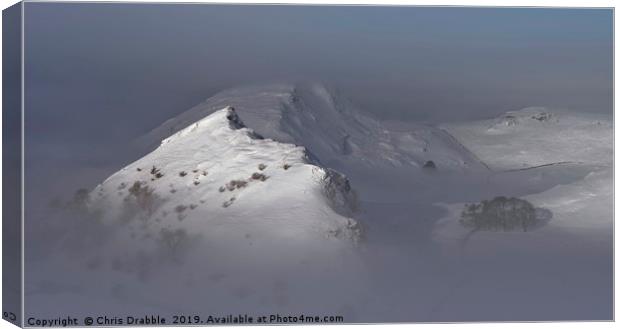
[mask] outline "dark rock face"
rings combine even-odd
[[[245,128],[244,124],[241,120],[233,107],[228,107],[227,111],[227,115],[226,117],[229,122],[231,130],[232,129],[238,129]]]
[[[233,107],[229,106],[227,110],[227,115],[226,117],[229,122],[229,125],[231,129],[235,130],[245,128],[247,127],[245,125]],[[256,139],[264,139],[264,137],[253,131],[248,132],[248,134],[251,138]]]

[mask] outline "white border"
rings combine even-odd
[[[25,119],[25,65],[24,61],[25,41],[25,7],[23,3],[21,5],[21,55],[21,170],[20,174],[21,186],[21,231],[22,235],[21,240],[21,294],[21,325],[24,326],[25,314],[25,235],[25,123],[24,125]]]
[[[336,1],[328,0],[226,0],[216,1],[180,0],[130,0],[126,1],[114,0],[61,0],[57,1],[51,0],[24,0],[24,2],[73,2],[77,3],[84,2],[107,2],[166,3],[185,3],[208,4],[296,4],[319,5],[363,5],[386,6],[469,6],[500,7],[579,7],[592,8],[596,7],[605,8],[611,8],[615,6],[615,1],[605,0],[565,0],[561,1],[555,0],[504,0],[500,2],[492,0],[471,0],[467,1],[459,0],[447,0],[443,1],[433,0],[413,0],[409,1],[403,0],[338,0]],[[6,7],[17,1],[2,0],[0,3],[7,3]]]
[[[446,0],[442,1],[432,0],[399,1],[393,0],[341,0],[337,1],[323,0],[256,0],[252,1],[242,0],[204,1],[160,0],[134,0],[130,2],[185,3],[216,3],[239,4],[280,4],[339,5],[400,5],[410,6],[414,5],[421,6],[474,6],[497,7],[584,7],[591,8],[595,7],[608,8],[615,7],[615,1],[603,0],[504,0],[500,3],[496,0]],[[390,326],[407,327],[411,326],[422,327],[439,326],[451,328],[477,328],[484,327],[489,328],[499,326],[506,328],[520,328],[524,327],[531,328],[582,328],[586,326],[590,328],[608,328],[616,325],[612,322],[554,322],[550,323],[472,323],[446,324],[381,324],[373,325],[383,328]],[[21,70],[22,84],[21,100],[22,104],[21,118],[22,132],[21,158],[22,162],[21,182],[24,187],[24,103],[25,99],[24,94],[24,65],[22,60]],[[21,250],[22,254],[22,273],[24,273],[24,241],[23,237],[24,231],[24,200],[25,192],[22,188],[21,210],[22,214],[21,222],[22,232]],[[618,161],[619,156],[614,152],[614,218],[620,206],[615,192],[616,182],[615,172],[620,166]],[[615,65],[617,54],[614,46],[614,110],[616,100],[615,77],[618,69]],[[614,221],[614,270],[616,262],[615,239],[620,230]],[[22,6],[22,57],[24,54],[24,6]],[[17,1],[9,0],[0,0],[3,9],[13,5]],[[619,138],[615,133],[615,128],[619,122],[614,114],[614,151]],[[333,325],[340,328],[359,328],[366,327],[366,325]],[[0,329],[16,327],[5,321],[0,321]],[[116,1],[84,1],[65,0],[61,2],[118,2]],[[300,325],[302,326],[289,326],[295,328],[310,328],[315,326]],[[614,302],[614,318],[618,311],[618,304]],[[618,30],[614,23],[614,43]],[[43,2],[46,0],[26,0],[26,2]],[[614,282],[618,279],[618,272],[614,271]],[[24,279],[22,274],[22,295],[24,290]],[[251,328],[239,326],[229,326],[233,328]],[[614,284],[614,296],[618,291]],[[25,301],[22,297],[22,311]],[[174,327],[178,328],[197,328],[195,327]],[[3,147],[0,142],[0,152]],[[0,55],[2,47],[0,43]],[[2,288],[0,282],[0,293]],[[2,249],[0,244],[0,254]],[[2,120],[0,116],[0,125]]]

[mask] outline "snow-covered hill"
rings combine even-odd
[[[447,129],[494,170],[488,181],[508,187],[500,190],[503,196],[508,190],[511,196],[519,196],[529,201],[535,206],[547,209],[554,218],[540,231],[561,231],[584,236],[594,234],[601,240],[607,240],[612,221],[612,198],[613,124],[610,118],[602,115],[561,111],[536,107],[506,113],[496,119],[443,125]],[[435,230],[438,240],[452,240],[466,235],[470,232],[457,223],[463,203],[445,205],[450,214],[440,221]],[[545,181],[554,182],[551,186],[546,185]],[[492,238],[494,234],[486,234]]]
[[[162,238],[180,230],[200,235],[204,239],[224,244],[237,245],[242,241],[251,243],[254,251],[271,244],[329,244],[330,240],[355,242],[360,238],[361,230],[357,222],[350,217],[355,207],[355,196],[346,177],[334,171],[314,164],[303,147],[263,138],[245,126],[233,108],[227,107],[195,122],[165,139],[157,149],[111,176],[92,192],[90,207],[105,214],[105,221],[128,222],[124,239],[148,237],[143,244]]]
[[[506,320],[520,318],[495,306],[500,299],[512,305],[519,305],[519,311],[530,319],[593,319],[610,317],[613,303],[612,285],[613,225],[613,127],[611,118],[600,115],[554,111],[542,108],[528,108],[518,111],[510,112],[491,120],[444,125],[446,129],[491,167],[492,171],[486,179],[486,184],[477,189],[479,200],[462,198],[456,203],[436,202],[446,212],[435,224],[431,235],[445,258],[453,258],[463,273],[453,285],[450,302],[442,305],[444,317],[450,319],[477,319],[471,314],[487,314],[489,309],[495,310],[489,317]],[[463,227],[459,222],[465,204],[502,195],[528,200],[544,218],[546,223],[528,233],[480,231]],[[477,303],[467,303],[475,293]]]
[[[71,273],[54,279],[35,271],[28,287],[30,305],[47,311],[49,316],[68,308],[77,314],[92,313],[98,306],[119,315],[125,312],[168,315],[188,312],[203,315],[206,309],[214,315],[235,312],[251,314],[302,313],[327,314],[331,311],[346,315],[346,305],[359,298],[364,284],[365,272],[358,253],[363,228],[354,218],[357,202],[355,193],[344,175],[316,163],[303,147],[264,138],[245,125],[233,107],[225,107],[194,122],[164,139],[155,150],[113,174],[90,192],[77,195],[76,200],[57,216],[68,232],[58,246],[64,251],[32,265],[33,270],[39,266],[55,273]],[[50,284],[62,291],[54,296],[44,292]],[[332,291],[341,291],[327,302],[316,303]],[[63,287],[80,287],[65,291]]]
[[[372,168],[383,167],[423,167],[428,160],[433,161],[440,169],[459,170],[484,169],[482,165],[464,148],[443,130],[430,126],[419,124],[402,124],[398,127],[380,122],[360,111],[347,99],[319,84],[313,83],[301,83],[297,84],[275,84],[235,88],[218,93],[204,102],[169,120],[140,139],[138,144],[149,146],[158,145],[161,140],[212,113],[226,106],[233,106],[245,123],[260,135],[281,142],[304,146],[313,156],[323,163],[339,167],[351,166],[342,163],[353,162],[355,166],[363,166]]]
[[[603,115],[552,110],[536,107],[506,113],[495,119],[443,125],[447,130],[493,169],[502,170],[519,169],[565,162],[585,164],[600,164],[607,165],[611,163],[613,147],[612,139],[613,133],[611,118]]]

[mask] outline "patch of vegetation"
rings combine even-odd
[[[63,238],[58,241],[58,247],[69,255],[70,254],[83,255],[83,251],[102,246],[112,234],[113,229],[111,223],[103,221],[104,211],[91,197],[95,194],[90,193],[88,189],[80,188],[75,191],[71,197],[66,201],[59,197],[54,197],[51,210],[45,214],[58,225],[44,225],[44,229],[54,236],[61,234]],[[101,188],[97,190],[100,192]]]
[[[427,160],[423,166],[423,168],[430,169],[436,169],[436,165],[435,164],[432,160],[428,160],[428,162]]]
[[[190,242],[190,238],[187,232],[183,229],[174,229],[162,228],[159,233],[158,241],[163,248],[168,252],[172,259],[178,261],[183,252],[189,247]]]
[[[229,200],[225,201],[222,205],[222,207],[226,208],[233,204],[233,203],[236,199],[235,197],[231,197]]]
[[[79,209],[86,209],[90,200],[90,194],[88,190],[83,188],[76,190],[73,197],[73,198],[67,205],[68,208]]]
[[[160,232],[160,238],[163,243],[167,247],[172,250],[176,250],[183,240],[187,239],[187,234],[185,230],[181,229],[171,230],[166,228],[162,228]]]
[[[164,176],[160,169],[159,169],[154,166],[153,166],[150,172],[155,178],[156,179],[158,179]],[[152,178],[151,181],[154,181],[154,178]]]
[[[265,181],[269,177],[261,173],[256,172],[251,175],[251,179],[256,180]]]
[[[82,213],[89,213],[89,205],[91,198],[90,193],[87,189],[81,188],[74,192],[73,196],[70,200],[66,201],[62,200],[59,196],[52,199],[49,205],[52,209]],[[101,196],[101,191],[97,193]]]
[[[135,198],[138,205],[140,209],[148,211],[150,215],[154,210],[157,199],[156,195],[154,194],[154,190],[147,185],[137,180],[128,190],[129,194]]]
[[[474,230],[491,231],[514,231],[519,230],[525,232],[540,225],[543,219],[537,217],[537,212],[533,205],[525,200],[512,197],[510,198],[500,196],[490,200],[485,200],[480,203],[466,204],[464,209],[461,214],[460,222],[463,226]]]
[[[248,183],[244,180],[231,180],[230,182],[226,184],[226,188],[230,191],[232,191],[236,189],[240,189],[246,187]]]

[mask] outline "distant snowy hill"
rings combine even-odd
[[[602,115],[551,110],[536,107],[506,113],[494,119],[445,125],[443,126],[494,170],[494,175],[489,180],[500,181],[512,185],[515,194],[521,184],[529,188],[537,193],[520,192],[520,196],[532,202],[535,206],[547,208],[554,216],[547,227],[540,228],[544,231],[558,229],[583,235],[593,232],[606,235],[611,223],[613,198],[612,194],[613,124],[610,118]],[[455,223],[463,204],[447,206],[453,213],[441,221],[436,231],[449,235],[467,234],[468,230]],[[555,181],[555,185],[550,188],[541,186],[543,181]],[[443,223],[449,223],[448,227],[443,227]]]
[[[503,170],[525,168],[564,162],[587,164],[610,164],[612,160],[613,142],[612,144],[613,129],[610,117],[602,115],[561,111],[553,111],[543,108],[527,108],[522,110],[509,112],[495,119],[443,125],[447,130],[493,169]]]
[[[583,319],[611,318],[613,301],[613,181],[613,126],[611,117],[586,113],[575,113],[538,108],[527,108],[519,111],[509,112],[495,119],[442,125],[454,136],[492,169],[482,184],[471,191],[478,194],[478,198],[469,198],[470,194],[463,193],[459,202],[435,202],[445,210],[442,218],[436,221],[432,231],[433,240],[445,259],[451,258],[463,269],[453,286],[450,301],[442,305],[443,318],[474,320],[480,318],[480,314],[497,319],[516,319],[521,316],[497,306],[500,299],[504,305],[519,305],[519,314],[527,314],[529,320]],[[491,199],[498,196],[518,197],[531,203],[549,222],[529,232],[480,231],[462,226],[459,221],[465,204]],[[471,303],[472,296],[476,296],[477,303]]]
[[[277,84],[230,89],[217,94],[204,102],[169,120],[140,139],[138,143],[142,145],[158,145],[161,140],[212,113],[226,106],[233,106],[245,123],[260,135],[281,142],[304,146],[317,160],[329,165],[353,162],[355,166],[375,167],[421,167],[429,160],[433,161],[439,168],[453,170],[482,169],[480,163],[445,131],[429,126],[418,124],[408,124],[395,128],[388,124],[383,123],[359,111],[349,101],[320,84]]]

